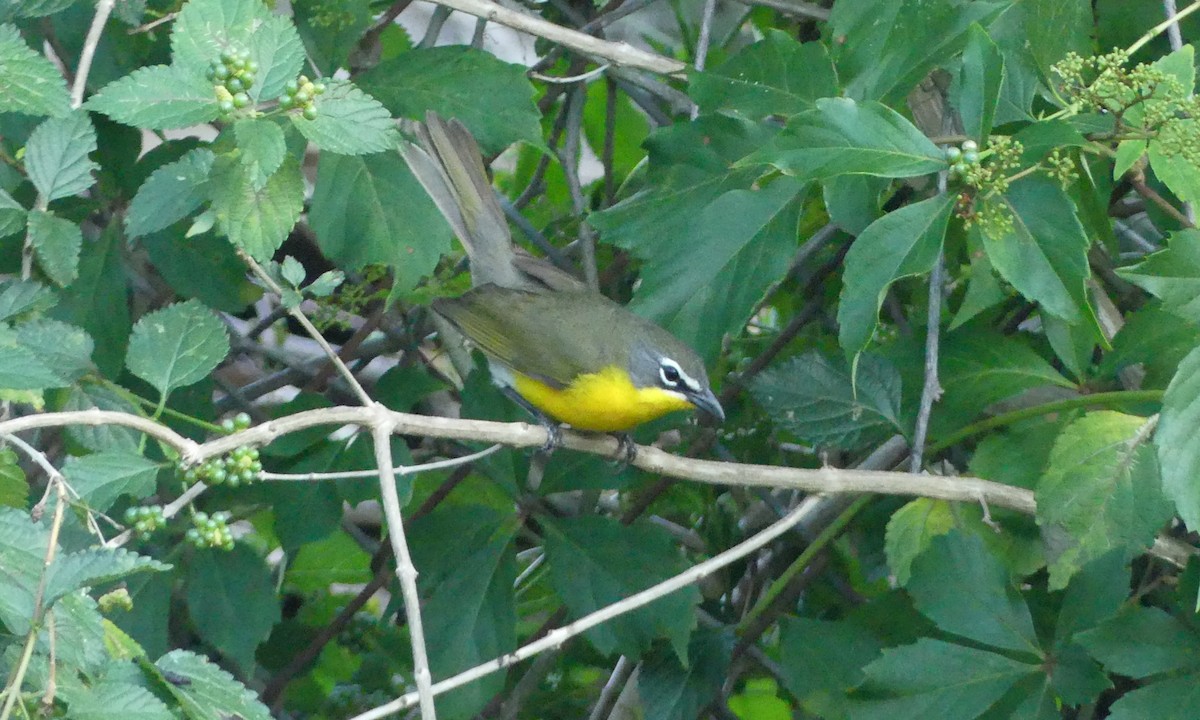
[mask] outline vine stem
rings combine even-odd
[[[1200,9],[1200,0],[1198,0],[1187,7],[1153,27],[1144,34],[1126,50],[1131,56],[1160,34],[1166,31],[1173,25],[1180,22],[1187,16]]]

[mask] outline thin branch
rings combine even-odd
[[[71,108],[76,109],[81,107],[91,65],[93,61],[95,52],[106,24],[115,4],[115,0],[98,0],[95,13],[84,43],[71,92]]]
[[[1181,21],[1188,15],[1200,9],[1200,0],[1198,0],[1177,13],[1150,29],[1127,49],[1128,54],[1132,55],[1160,34]]]
[[[711,37],[712,26],[715,13],[716,0],[706,0],[704,5],[694,61],[694,67],[697,72],[702,72],[705,68]]]
[[[941,396],[944,389],[940,386],[938,369],[941,310],[945,271],[944,253],[940,248],[930,276],[929,286],[924,369],[924,380],[913,438],[910,472],[917,473],[921,472],[925,445],[933,405]]]
[[[618,698],[637,665],[623,654],[618,660],[609,678],[606,682],[587,720],[606,720],[615,705]]]
[[[396,488],[396,479],[391,448],[392,414],[384,405],[376,404],[371,408],[374,412],[372,432],[376,462],[378,466],[382,503],[388,526],[388,537],[397,565],[396,574],[400,582],[413,657],[414,673],[422,720],[437,720],[431,683],[431,675],[426,648],[417,587],[417,571],[412,561],[405,536],[400,502]]]
[[[555,24],[540,17],[507,8],[489,0],[433,0],[436,4],[489,20],[522,32],[537,36],[568,47],[581,53],[606,60],[616,65],[642,69],[664,75],[682,75],[688,66],[670,58],[636,48],[627,43],[602,40],[582,32]]]
[[[1180,223],[1182,227],[1191,229],[1197,227],[1184,213],[1174,206],[1146,183],[1144,175],[1141,171],[1128,173],[1129,179],[1136,192],[1144,198],[1152,202],[1168,215]]]
[[[299,474],[262,472],[259,479],[266,481],[310,482],[317,481],[374,478],[379,478],[379,469],[370,470],[331,472],[319,472]],[[399,476],[404,476],[465,465],[492,454],[501,448],[502,444],[495,444],[481,451],[469,455],[409,466],[400,465],[393,469],[393,473]]]

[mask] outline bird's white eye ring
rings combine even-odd
[[[660,376],[664,385],[670,387],[675,387],[679,385],[681,378],[681,370],[674,362],[664,358],[660,366]]]

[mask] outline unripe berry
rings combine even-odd
[[[236,108],[243,108],[249,105],[251,101],[248,95],[244,92],[238,92],[233,97],[233,103]]]
[[[318,111],[315,107],[311,105],[307,105],[304,109],[302,114],[304,118],[311,121],[316,119],[318,115]]]

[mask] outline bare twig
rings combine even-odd
[[[89,73],[95,52],[106,24],[115,4],[115,0],[98,0],[92,22],[85,39],[71,92],[71,108],[77,108],[81,107]]]
[[[379,478],[379,469],[370,470],[330,472],[320,472],[297,474],[262,472],[259,479],[266,481],[310,482],[317,481],[374,478]],[[495,444],[481,451],[469,455],[409,466],[399,465],[392,470],[398,476],[413,475],[429,471],[452,468],[470,463],[494,453],[503,446],[499,444]]]
[[[388,526],[388,536],[397,565],[396,573],[400,582],[413,657],[414,673],[422,720],[436,720],[436,712],[431,684],[432,678],[428,661],[416,582],[417,571],[412,561],[405,536],[400,502],[396,488],[396,479],[391,448],[392,414],[384,405],[376,404],[372,408],[375,414],[372,431],[376,462],[378,466],[382,503]]]
[[[679,61],[636,48],[626,43],[603,40],[579,31],[561,26],[539,17],[505,7],[489,0],[433,0],[439,5],[493,21],[505,26],[561,44],[579,52],[606,60],[616,65],[642,69],[661,74],[680,75],[686,70],[686,65]]]
[[[939,382],[938,361],[942,299],[945,271],[944,252],[939,249],[930,277],[925,350],[924,381],[914,433],[910,466],[910,472],[919,473],[922,468],[924,448],[933,404],[942,394],[943,390]]]
[[[694,60],[694,67],[697,72],[702,72],[705,68],[711,37],[712,26],[715,13],[716,0],[706,0],[704,5],[701,23]]]
[[[606,682],[587,720],[606,720],[622,690],[632,674],[637,664],[630,661],[628,657],[622,655],[618,660],[609,678]]]

